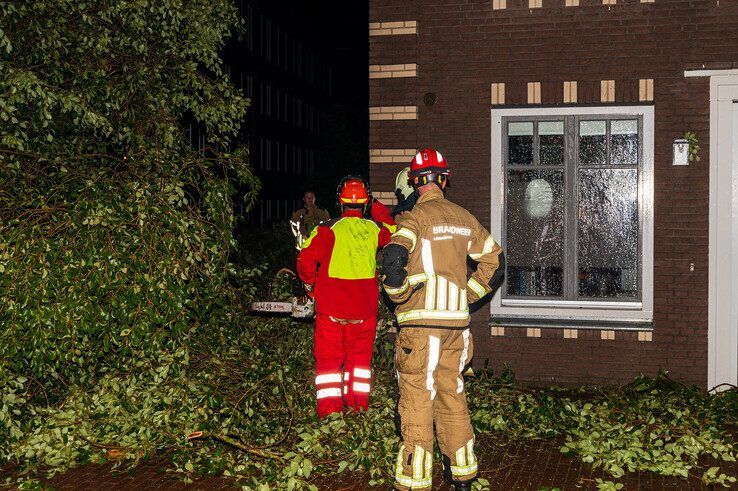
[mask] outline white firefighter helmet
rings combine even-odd
[[[402,169],[397,175],[395,185],[397,190],[407,199],[414,191],[413,187],[409,184],[409,172],[410,168],[409,166]]]

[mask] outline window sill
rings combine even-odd
[[[489,322],[489,326],[515,327],[538,328],[577,329],[636,331],[653,331],[653,321],[644,319],[612,318],[576,318],[554,317],[514,316],[505,316],[491,315]]]
[[[630,302],[598,301],[575,301],[553,300],[529,299],[502,299],[501,303],[502,307],[553,308],[582,309],[598,309],[621,310],[626,310],[630,311],[643,309],[643,303],[638,301]]]

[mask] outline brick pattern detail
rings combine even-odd
[[[563,332],[563,337],[566,339],[577,339],[578,337],[578,330],[576,329],[564,329]]]
[[[555,81],[523,82],[510,79],[494,83],[505,84],[504,90],[505,96],[504,105],[520,105],[533,104],[540,93],[540,104],[550,105],[567,104],[598,104],[604,102],[610,103],[615,102],[629,105],[639,102],[639,79],[625,78],[624,79],[604,80],[582,79],[575,81]],[[490,89],[490,102],[494,94]],[[536,83],[540,84],[540,89],[536,89]],[[499,105],[503,105],[501,100]]]
[[[541,8],[542,6],[542,0],[529,0],[529,7],[530,9],[537,8]]]
[[[540,338],[541,336],[541,328],[527,328],[526,332],[526,336],[529,337],[533,337]]]
[[[615,80],[601,80],[600,102],[615,102]]]
[[[370,64],[418,63],[418,77],[369,80],[369,106],[419,106],[417,121],[369,121],[369,149],[408,149],[434,144],[448,159],[454,173],[448,198],[471,211],[488,228],[495,208],[490,203],[490,183],[492,122],[491,83],[505,83],[505,106],[527,105],[527,83],[541,81],[541,104],[551,106],[570,104],[601,106],[601,80],[614,80],[613,99],[617,105],[653,104],[655,108],[654,147],[654,306],[652,342],[639,342],[638,331],[617,331],[615,341],[603,340],[599,329],[576,329],[577,338],[564,338],[564,329],[542,329],[542,343],[526,337],[526,327],[505,329],[505,336],[492,336],[487,308],[472,315],[471,327],[475,337],[475,365],[488,359],[493,370],[509,365],[521,382],[566,385],[628,383],[641,372],[653,376],[665,368],[675,379],[705,387],[707,379],[707,337],[709,206],[709,165],[692,165],[677,169],[671,165],[674,128],[688,128],[700,136],[702,162],[710,161],[709,78],[684,78],[684,70],[738,68],[738,36],[727,35],[738,31],[738,2],[707,0],[679,0],[642,3],[638,0],[618,1],[615,7],[602,6],[601,0],[579,0],[579,8],[566,10],[566,0],[543,0],[543,8],[530,12],[527,1],[484,1],[448,0],[431,4],[401,0],[370,0],[369,17],[372,21],[417,20],[417,35],[369,37]],[[370,177],[375,190],[392,190],[401,163],[370,163]],[[640,101],[640,79],[654,79],[654,101]],[[564,103],[564,81],[577,81],[577,102]],[[427,91],[439,95],[436,104],[428,107],[420,101]]]
[[[565,6],[568,7],[575,7],[580,5],[579,0],[565,0]]]
[[[369,79],[384,78],[392,78],[415,77],[417,76],[417,64],[413,63],[409,64],[379,65],[369,65]]]
[[[541,82],[529,82],[527,85],[527,104],[541,104]]]
[[[643,342],[652,342],[653,340],[651,331],[639,331],[638,334],[638,341]]]
[[[600,339],[605,340],[614,340],[615,338],[615,331],[613,330],[604,330],[600,331]]]
[[[393,206],[397,203],[397,199],[393,191],[373,191],[371,195],[387,206]]]
[[[578,99],[578,89],[576,81],[565,81],[563,84],[563,103],[577,103]]]
[[[506,9],[507,7],[507,0],[492,0],[493,10],[499,10]]]
[[[394,21],[392,22],[375,22],[369,24],[369,36],[400,35],[417,34],[417,21]]]
[[[499,326],[492,326],[491,329],[491,335],[494,336],[505,336],[505,327]]]
[[[639,101],[654,101],[653,90],[653,79],[639,79]]]
[[[505,105],[505,83],[491,83],[491,105]]]
[[[424,26],[424,21],[419,18],[421,11],[418,5],[404,0],[370,0],[370,9],[369,66],[385,66],[385,72],[394,74],[388,78],[381,69],[369,73],[382,75],[370,75],[369,90],[370,121],[369,126],[369,148],[376,151],[370,153],[369,171],[375,189],[394,190],[395,178],[398,171],[408,163],[411,157],[403,154],[405,150],[418,148],[419,144],[416,137],[422,94],[435,89],[419,93],[418,80],[425,70],[418,70],[418,52],[418,26]],[[415,19],[395,23],[389,22],[397,19]],[[384,201],[395,200],[392,192]],[[396,156],[386,151],[398,150]]]
[[[369,117],[370,121],[393,120],[413,120],[417,119],[417,106],[383,106],[379,107],[369,107]]]
[[[409,164],[411,158],[418,152],[414,149],[370,149],[369,159],[370,163],[398,163]]]

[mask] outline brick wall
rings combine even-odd
[[[495,369],[507,362],[522,381],[565,384],[624,382],[642,372],[653,375],[660,369],[668,369],[675,378],[705,386],[707,369],[709,78],[684,78],[684,69],[738,68],[738,2],[709,0],[616,0],[541,0],[532,5],[530,0],[370,0],[370,22],[416,21],[416,34],[370,36],[370,65],[416,64],[417,76],[370,79],[370,107],[417,106],[417,120],[370,121],[370,149],[413,149],[428,145],[438,148],[449,161],[454,173],[449,198],[472,211],[483,224],[490,224],[490,108],[514,105],[603,104],[626,105],[652,99],[655,107],[655,239],[654,329],[652,334],[616,331],[612,334],[585,330],[507,328],[490,331],[486,308],[473,316],[477,364],[488,358]],[[671,166],[672,141],[687,131],[694,131],[700,140],[701,162],[684,167]],[[373,188],[387,193],[393,189],[395,176],[406,162],[371,162],[370,167]],[[425,93],[437,94],[435,105],[424,104]],[[504,99],[500,101],[500,85],[495,90],[492,84],[504,84]]]

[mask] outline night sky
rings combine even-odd
[[[322,0],[318,2],[287,0],[259,2],[265,11],[273,13],[275,18],[283,19],[295,31],[301,33],[301,38],[319,53],[332,59],[335,72],[334,97],[336,102],[344,103],[368,113],[368,2],[359,0]]]

